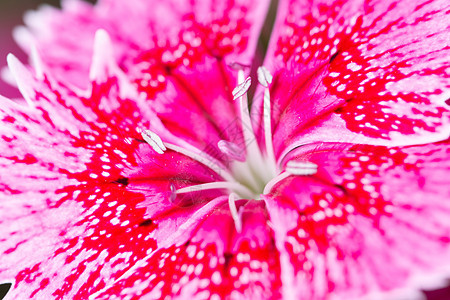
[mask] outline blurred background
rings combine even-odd
[[[22,18],[24,13],[28,10],[34,10],[42,4],[49,4],[60,8],[60,0],[0,0],[0,70],[6,66],[6,57],[8,53],[13,53],[23,62],[28,62],[27,57],[24,52],[20,50],[20,49],[14,41],[12,35],[13,28],[23,24]],[[6,96],[11,98],[15,98],[20,96],[19,92],[13,87],[0,79],[0,95]],[[89,2],[95,2],[95,0],[86,0]]]
[[[12,37],[12,31],[15,26],[23,25],[22,17],[25,11],[32,9],[35,9],[40,5],[44,3],[59,7],[60,0],[0,0],[0,69],[6,66],[6,57],[8,53],[13,53],[23,62],[28,62],[27,57],[23,51],[17,46]],[[450,300],[450,287],[432,291],[425,291],[426,299],[429,300]],[[0,94],[7,97],[14,98],[21,96],[15,88],[1,80],[0,81]],[[88,2],[95,2],[95,0],[91,0]]]
[[[17,26],[23,24],[22,17],[25,11],[36,8],[43,3],[47,3],[55,6],[59,6],[59,0],[0,0],[0,66],[1,70],[6,64],[6,57],[8,53],[13,53],[23,62],[27,62],[26,56],[15,43],[12,37],[12,29]],[[19,97],[18,91],[2,80],[0,80],[0,94],[9,97]]]

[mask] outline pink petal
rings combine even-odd
[[[450,254],[450,223],[448,217],[450,210],[450,183],[446,174],[450,167],[450,146],[448,141],[429,145],[394,148],[363,145],[358,146],[331,144],[323,144],[301,147],[289,159],[310,161],[319,165],[318,173],[311,177],[291,176],[275,187],[271,194],[264,196],[275,233],[276,244],[280,254],[284,297],[293,294],[295,298],[318,299],[359,299],[364,296],[374,299],[400,299],[420,295],[420,287],[437,288],[450,272],[443,262],[448,261]]]
[[[155,95],[155,100],[152,104],[152,107],[170,132],[200,149],[205,151],[219,159],[222,155],[217,145],[220,140],[225,140],[240,144],[242,139],[241,127],[237,115],[237,109],[230,93],[234,86],[234,75],[224,63],[211,58],[206,58],[197,64],[197,69],[180,67],[169,74],[161,75],[165,84],[164,91]],[[174,120],[183,120],[183,122],[174,122]]]
[[[62,79],[87,86],[86,77],[90,64],[94,34],[99,29],[104,29],[111,35],[119,64],[126,69],[133,68],[136,61],[148,52],[147,58],[150,64],[157,60],[172,67],[180,66],[189,61],[188,65],[209,56],[224,58],[231,61],[249,65],[256,50],[257,39],[270,1],[219,1],[201,0],[181,2],[177,1],[148,1],[136,0],[123,2],[111,1],[101,1],[93,6],[81,0],[65,0],[62,11],[46,6],[35,12],[29,12],[24,19],[28,28],[19,28],[15,35],[19,43],[28,52],[31,45],[36,43],[43,53],[43,60],[53,68]],[[132,21],[122,22],[124,18]]]
[[[144,260],[118,282],[95,296],[101,299],[107,299],[114,297],[137,299],[142,297],[153,298],[164,298],[168,296],[178,299],[192,298],[213,299],[222,299],[230,297],[234,299],[245,299],[278,298],[280,285],[278,253],[274,247],[271,237],[271,231],[266,222],[267,215],[263,203],[249,202],[243,201],[240,205],[243,209],[243,230],[241,234],[237,234],[233,220],[230,214],[226,198],[224,198],[221,205],[216,205],[216,209],[209,215],[197,224],[198,228],[191,236],[188,241],[159,249]]]
[[[158,154],[147,144],[143,143],[137,128],[147,128],[155,119],[150,120],[143,117],[139,102],[126,98],[134,92],[126,83],[120,71],[106,61],[97,61],[96,66],[104,76],[94,76],[95,81],[88,92],[72,91],[45,74],[40,81],[14,58],[10,57],[10,65],[30,106],[19,105],[2,97],[0,135],[4,142],[0,144],[0,171],[2,200],[0,204],[0,282],[13,282],[13,287],[9,293],[12,298],[62,298],[85,299],[95,292],[111,285],[141,259],[147,256],[169,237],[175,239],[178,225],[202,218],[201,212],[208,213],[205,203],[223,193],[219,191],[190,195],[199,198],[173,197],[173,189],[200,183],[223,180],[220,176],[207,167],[183,155],[169,151],[162,155]]]
[[[230,63],[250,64],[254,54],[260,29],[262,25],[269,1],[223,1],[217,4],[215,1],[203,0],[180,3],[176,1],[129,1],[121,3],[114,1],[100,1],[95,7],[78,0],[65,1],[62,12],[47,7],[37,12],[29,13],[25,20],[30,29],[21,28],[16,35],[19,41],[26,50],[31,43],[36,43],[44,61],[56,78],[81,86],[86,86],[86,73],[91,63],[90,56],[94,34],[99,29],[103,29],[110,34],[116,59],[119,65],[145,98],[155,100],[151,104],[166,127],[175,135],[218,158],[222,155],[216,144],[222,139],[238,143],[242,138],[240,128],[235,120],[236,112],[231,96],[231,91],[236,85],[235,72],[228,67]],[[187,122],[173,122],[174,118],[183,119]],[[134,22],[120,22],[125,18]]]
[[[445,102],[448,98],[450,79],[445,70],[448,66],[449,48],[448,24],[450,20],[445,8],[449,5],[444,1],[397,1],[393,3],[375,2],[368,3],[354,0],[328,3],[320,1],[300,3],[296,1],[281,2],[278,18],[266,63],[274,76],[271,92],[275,110],[273,114],[275,147],[280,151],[310,142],[327,141],[356,142],[378,144],[400,145],[438,141],[447,138],[449,133],[449,117],[448,106]]]
[[[14,282],[10,293],[12,298],[85,298],[95,289],[101,287],[115,276],[119,277],[125,269],[144,253],[134,250],[157,248],[152,240],[145,240],[148,231],[137,227],[144,218],[146,209],[139,209],[135,206],[144,200],[144,195],[125,189],[126,181],[120,178],[121,167],[135,163],[134,158],[121,158],[133,145],[107,139],[118,132],[100,134],[98,139],[91,139],[94,135],[84,131],[77,136],[57,127],[46,115],[42,116],[39,110],[32,110],[3,101],[1,114],[2,124],[1,136],[5,142],[1,144],[1,162],[2,194],[0,227],[1,237],[0,277],[2,282]],[[106,158],[110,161],[99,164],[99,157]],[[104,276],[105,272],[111,276]]]
[[[237,83],[230,63],[250,64],[268,1],[251,3],[207,1],[124,1],[102,0],[94,7],[77,0],[66,0],[63,12],[45,8],[26,21],[36,34],[42,60],[35,56],[35,75],[11,56],[8,61],[30,108],[2,100],[0,134],[5,142],[0,147],[1,193],[6,201],[0,202],[0,282],[13,282],[11,298],[164,298],[308,298],[411,298],[429,279],[432,287],[450,274],[450,270],[441,262],[449,260],[449,183],[446,176],[450,167],[448,141],[422,146],[388,148],[372,144],[399,145],[432,142],[448,138],[448,77],[444,72],[448,64],[447,16],[443,14],[444,2],[401,1],[391,4],[336,0],[335,4],[283,2],[267,62],[275,78],[271,85],[274,144],[279,163],[286,169],[287,162],[304,161],[318,166],[318,172],[310,176],[292,176],[279,183],[261,202],[242,200],[235,202],[243,223],[242,234],[229,210],[228,191],[219,189],[180,194],[175,191],[194,185],[224,180],[220,172],[172,150],[156,151],[142,140],[141,130],[151,129],[165,141],[199,151],[227,164],[217,145],[219,141],[242,144],[241,125],[230,93]],[[23,30],[17,35],[24,44],[30,43],[30,31]],[[86,93],[72,86],[90,87]],[[341,142],[368,143],[356,146]],[[119,22],[126,17],[134,22]]]

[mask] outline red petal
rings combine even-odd
[[[369,295],[376,299],[394,299],[410,297],[412,293],[418,294],[421,287],[428,284],[440,285],[438,279],[447,278],[448,272],[442,264],[450,258],[450,242],[448,235],[450,224],[447,215],[450,211],[450,182],[445,175],[450,166],[450,146],[447,142],[422,146],[389,148],[379,146],[323,145],[301,148],[290,159],[308,160],[319,165],[318,173],[311,177],[289,177],[275,188],[271,194],[265,197],[271,221],[274,225],[277,247],[281,253],[281,260],[284,295],[296,295],[296,298],[319,299],[333,297],[337,299],[358,298]]]
[[[236,86],[236,81],[228,66],[231,63],[251,64],[260,30],[270,1],[221,1],[199,0],[180,3],[179,1],[147,1],[137,0],[120,3],[113,1],[101,1],[93,7],[80,1],[66,1],[62,12],[48,8],[28,15],[26,22],[30,29],[22,29],[17,36],[23,47],[27,49],[31,39],[41,49],[43,60],[57,77],[64,81],[84,86],[88,67],[93,36],[97,29],[103,29],[110,33],[118,63],[134,83],[138,90],[152,100],[157,99],[156,104],[147,104],[155,107],[164,124],[176,135],[219,158],[221,153],[217,147],[217,142],[223,139],[237,142],[241,139],[240,127],[234,121],[236,114],[230,91]],[[189,119],[188,122],[173,122],[174,118]],[[133,22],[121,22],[124,18]]]
[[[222,1],[200,0],[180,2],[176,1],[147,1],[137,0],[124,2],[110,1],[100,1],[94,6],[78,0],[63,1],[63,11],[45,6],[38,11],[28,13],[24,20],[30,29],[22,28],[15,34],[23,48],[29,51],[32,44],[36,43],[40,49],[45,49],[43,60],[65,80],[86,85],[86,75],[89,68],[94,35],[98,29],[105,29],[112,37],[119,63],[125,69],[134,68],[135,60],[144,58],[153,67],[157,67],[154,62],[163,63],[159,66],[164,70],[164,65],[172,67],[194,63],[208,56],[227,58],[231,62],[250,63],[255,52],[259,32],[264,20],[269,1]],[[121,22],[125,18],[131,22]],[[154,78],[157,85],[162,84]],[[61,35],[61,31],[67,34]],[[157,72],[151,73],[156,76]]]
[[[449,52],[448,25],[450,20],[445,8],[449,5],[444,1],[398,1],[394,3],[367,3],[360,1],[334,1],[330,3],[317,2],[301,4],[297,1],[288,1],[281,4],[267,63],[275,74],[272,89],[273,106],[279,111],[274,115],[275,139],[280,148],[318,141],[346,141],[379,144],[400,145],[438,141],[448,137],[449,112],[445,101],[448,97],[450,78],[447,73]]]
[[[205,193],[194,203],[182,198],[173,203],[173,186],[178,187],[222,179],[216,173],[196,161],[168,150],[163,156],[155,153],[149,145],[141,142],[142,136],[136,131],[136,127],[147,128],[150,122],[142,116],[137,102],[126,97],[131,91],[127,86],[124,94],[120,75],[111,74],[102,81],[93,83],[90,93],[81,95],[44,76],[44,81],[37,80],[19,63],[11,57],[13,69],[20,79],[19,84],[32,107],[21,106],[2,98],[0,135],[4,142],[0,144],[1,193],[4,200],[0,204],[0,266],[0,282],[14,282],[10,295],[14,298],[63,298],[84,299],[118,279],[140,259],[157,249],[157,243],[168,237],[174,238],[178,225],[192,218],[192,214],[214,197],[214,193]],[[155,230],[159,225],[164,229],[156,234]],[[171,226],[163,225],[162,220]]]
[[[234,75],[223,61],[218,63],[215,59],[207,58],[198,63],[195,69],[180,67],[163,76],[165,84],[164,91],[156,95],[152,107],[165,125],[173,134],[194,145],[198,148],[219,159],[222,155],[218,148],[217,143],[221,140],[227,140],[239,144],[242,139],[241,127],[237,109],[232,99],[231,93],[235,83]],[[179,123],[175,120],[184,120]]]
[[[264,205],[253,201],[243,205],[243,231],[240,235],[236,233],[234,223],[229,211],[227,199],[223,199],[221,204],[206,218],[201,221],[196,232],[186,243],[159,249],[144,260],[112,287],[95,296],[102,299],[108,299],[113,296],[120,297],[130,297],[135,300],[142,297],[155,298],[163,298],[167,296],[182,299],[186,297],[220,299],[230,297],[234,299],[263,298],[278,298],[280,288],[278,253],[274,247],[271,237],[272,233],[266,223],[267,216]]]
[[[0,229],[2,242],[0,247],[1,280],[15,283],[10,293],[12,298],[85,298],[94,290],[103,286],[115,276],[119,277],[131,264],[148,250],[156,248],[154,242],[148,239],[148,229],[137,228],[144,218],[146,209],[135,207],[144,200],[144,195],[125,189],[126,181],[120,178],[121,168],[135,164],[134,157],[124,155],[134,147],[111,137],[119,132],[96,131],[88,133],[82,130],[71,133],[52,121],[53,115],[42,115],[40,110],[30,110],[7,102],[3,99],[1,118],[3,123],[1,136],[5,142],[1,144],[1,163],[2,193],[1,212]],[[107,162],[98,158],[108,158]]]

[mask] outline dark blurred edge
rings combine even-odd
[[[425,295],[427,300],[450,300],[450,280],[447,280],[447,286],[440,289],[424,291]]]
[[[0,69],[3,69],[6,65],[6,56],[10,53],[12,53],[16,56],[23,62],[28,62],[27,56],[25,54],[17,45],[13,39],[12,34],[13,28],[20,25],[23,25],[23,15],[26,11],[36,9],[41,4],[49,4],[60,8],[60,0],[0,0]],[[21,96],[18,90],[0,79],[0,95],[12,98],[17,98]],[[91,3],[95,1],[87,1]]]

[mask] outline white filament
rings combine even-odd
[[[240,199],[239,198],[235,193],[230,193],[228,201],[229,206],[231,215],[233,219],[235,226],[237,232],[240,233],[242,232],[242,211],[240,208],[239,212],[236,207],[236,203],[235,202]]]
[[[279,182],[292,175],[293,174],[291,174],[287,172],[283,172],[268,182],[264,188],[263,193],[265,195],[269,193],[275,185],[279,183]]]
[[[195,185],[186,187],[176,190],[176,194],[180,194],[187,193],[196,192],[215,189],[227,189],[231,191],[234,191],[246,197],[252,198],[253,197],[253,193],[248,188],[241,184],[237,182],[233,182],[223,181],[221,182],[213,182]]]
[[[189,157],[204,165],[208,167],[214,171],[228,181],[235,182],[233,175],[227,170],[225,166],[217,160],[206,153],[202,152],[196,153],[192,151],[186,149],[170,143],[165,143],[165,146],[169,149]]]
[[[243,198],[259,200],[260,189],[264,186],[262,194],[268,194],[280,182],[290,176],[307,176],[316,174],[318,169],[317,165],[311,162],[303,161],[289,161],[286,165],[285,171],[280,174],[275,155],[271,120],[272,116],[272,111],[269,86],[272,82],[272,76],[266,68],[260,67],[257,71],[259,83],[264,87],[263,110],[263,119],[265,146],[264,156],[258,144],[251,120],[249,111],[247,93],[251,85],[250,77],[245,78],[243,69],[238,71],[238,85],[232,92],[234,100],[238,101],[240,113],[240,121],[245,144],[245,151],[240,146],[228,141],[220,140],[217,145],[221,152],[233,159],[230,168],[219,160],[196,148],[189,145],[181,146],[165,142],[155,133],[149,130],[142,132],[143,139],[158,153],[162,154],[168,149],[184,155],[204,165],[223,177],[224,181],[211,182],[184,187],[173,191],[173,196],[180,194],[219,189],[226,189],[230,193],[228,200],[231,213],[238,233],[242,231],[242,211],[236,208],[236,201]]]

